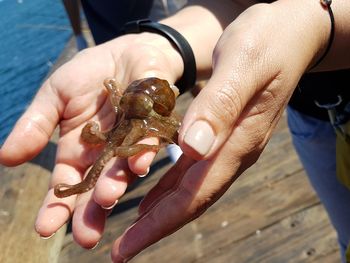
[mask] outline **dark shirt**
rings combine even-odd
[[[82,6],[93,37],[96,44],[100,44],[110,40],[122,34],[122,28],[126,22],[140,19],[147,18],[151,9],[154,0],[81,0]]]
[[[308,115],[322,120],[329,121],[328,112],[323,108],[321,108],[316,105],[315,101],[321,104],[335,104],[338,100],[340,95],[342,102],[336,109],[343,109],[350,100],[350,69],[345,69],[343,70],[331,71],[327,72],[309,73],[304,75],[298,84],[289,103],[291,107],[299,111]]]

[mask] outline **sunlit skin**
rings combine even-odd
[[[102,152],[83,181],[75,185],[63,184],[57,184],[54,188],[55,195],[60,198],[67,197],[76,194],[80,194],[88,191],[94,187],[104,167],[109,160],[115,156],[122,158],[126,158],[145,151],[157,151],[163,146],[169,143],[177,143],[178,130],[180,126],[180,119],[173,111],[177,94],[171,88],[167,81],[157,78],[145,78],[131,83],[123,94],[119,84],[113,79],[105,79],[104,84],[109,93],[111,103],[117,115],[116,125],[110,130],[102,132],[96,122],[88,122],[82,130],[81,137],[82,141],[93,146],[103,144],[104,148]],[[138,144],[139,141],[148,137],[157,137],[161,140],[159,145]]]
[[[126,262],[151,245],[168,236],[201,215],[220,198],[241,173],[247,169],[256,161],[269,139],[300,78],[320,57],[328,43],[330,28],[329,13],[316,1],[279,0],[272,3],[255,5],[256,1],[200,0],[161,22],[179,31],[189,42],[195,54],[199,79],[209,79],[204,88],[191,103],[182,121],[178,141],[184,154],[178,161],[145,196],[139,207],[139,217],[116,240],[111,250],[113,262]],[[93,248],[99,241],[103,233],[107,216],[124,194],[137,175],[145,175],[155,155],[154,150],[124,159],[114,158],[106,165],[93,191],[60,199],[55,196],[52,187],[59,183],[75,184],[80,182],[86,171],[101,153],[102,145],[95,148],[79,143],[82,128],[88,121],[97,120],[103,131],[114,126],[115,114],[106,98],[107,94],[100,86],[106,77],[113,76],[123,87],[134,80],[156,75],[173,83],[183,75],[184,65],[180,55],[167,39],[158,34],[146,33],[124,35],[102,45],[84,50],[50,76],[39,91],[33,102],[19,121],[0,150],[0,163],[9,166],[18,165],[33,158],[42,151],[56,128],[60,128],[55,166],[47,195],[38,214],[35,229],[43,237],[52,236],[71,216],[73,238],[83,248]],[[325,71],[349,67],[350,11],[350,1],[338,0],[331,3],[336,19],[334,44],[329,54],[314,71]],[[156,144],[156,138],[147,138],[141,143]],[[206,134],[203,127],[212,128]],[[212,136],[200,136],[194,140],[196,134]]]

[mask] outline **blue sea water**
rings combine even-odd
[[[60,54],[72,33],[68,19],[61,1],[53,0],[0,0],[0,145],[5,139],[17,120],[29,104],[41,84]]]

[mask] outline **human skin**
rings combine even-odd
[[[255,162],[269,139],[300,77],[321,55],[327,44],[330,28],[329,15],[317,1],[301,0],[281,0],[269,5],[257,5],[248,9],[227,27],[216,46],[216,42],[230,18],[218,21],[218,17],[199,6],[190,7],[164,22],[178,30],[189,40],[197,59],[199,76],[211,73],[212,53],[213,57],[212,74],[207,84],[193,102],[185,115],[179,138],[180,145],[185,154],[148,194],[140,205],[139,218],[116,241],[112,250],[113,262],[121,262],[134,256],[148,246],[175,231],[185,224],[199,216],[221,196],[240,174]],[[83,146],[77,143],[81,128],[90,119],[100,121],[104,127],[110,127],[113,117],[104,92],[97,88],[105,77],[115,76],[120,83],[126,84],[137,78],[152,76],[166,79],[173,83],[181,76],[183,69],[181,58],[163,38],[153,34],[141,34],[137,36],[126,36],[82,53],[55,73],[40,90],[33,103],[17,124],[13,132],[0,150],[0,161],[7,165],[16,165],[33,157],[42,149],[56,126],[60,121],[61,135],[58,145],[57,162],[50,187],[58,183],[78,183],[96,156],[97,152],[86,152]],[[100,207],[111,207],[124,192],[127,184],[134,179],[134,174],[145,174],[154,154],[149,153],[129,160],[128,167],[122,160],[110,165],[110,170],[101,176],[94,191],[62,201],[62,206],[49,206],[57,201],[50,190],[39,213],[36,228],[41,236],[50,236],[65,222],[73,211],[73,236],[82,247],[92,248],[100,239],[108,210]],[[322,70],[349,67],[349,54],[345,52],[350,39],[349,2],[340,0],[332,4],[337,24],[334,46],[325,60],[316,70]],[[217,15],[235,6],[238,13],[247,7],[231,1],[222,1],[226,8],[219,9]],[[87,226],[82,218],[84,213],[95,215]],[[29,146],[25,144],[28,138],[36,142]],[[203,25],[209,30],[196,34]],[[130,43],[134,43],[135,53],[126,51],[131,49]],[[203,136],[211,143],[203,144]],[[200,21],[194,18],[199,16],[204,18]]]
[[[115,115],[102,82],[107,78],[114,77],[118,83],[125,87],[134,80],[154,76],[173,83],[182,76],[183,63],[180,55],[166,39],[156,34],[144,33],[135,35],[126,35],[102,45],[84,50],[50,76],[39,90],[29,108],[19,120],[0,150],[0,163],[9,166],[18,165],[35,157],[45,146],[56,127],[60,130],[55,166],[53,171],[48,193],[39,212],[35,226],[37,232],[43,237],[51,237],[72,215],[73,227],[73,236],[77,243],[86,248],[93,248],[100,240],[103,230],[106,216],[124,193],[128,184],[139,175],[146,175],[155,153],[150,152],[130,158],[126,161],[113,159],[107,164],[98,181],[94,191],[60,200],[54,194],[53,187],[59,183],[74,184],[79,183],[87,170],[100,154],[101,149],[92,149],[83,144],[79,138],[83,127],[89,121],[95,121],[101,124],[101,131],[112,127],[115,120]],[[199,34],[189,42],[194,47],[199,46],[210,52],[205,52],[199,48],[194,48],[198,68],[198,76],[209,75],[211,64],[211,53],[224,28],[239,12],[226,11],[223,7],[230,6],[232,10],[244,9],[241,4],[236,5],[226,0],[213,2],[209,1],[201,1],[179,13],[176,18],[170,18],[163,22],[178,29],[186,38],[194,32]],[[201,23],[209,29],[211,35],[201,34],[198,30],[198,26],[193,22],[189,27],[181,21],[190,21],[194,19],[193,14],[202,18]],[[142,141],[143,143],[154,144],[159,141],[155,138]],[[219,13],[223,16],[219,19],[214,15]],[[87,221],[84,215],[92,215]]]

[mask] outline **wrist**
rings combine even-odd
[[[314,66],[318,62],[325,52],[329,42],[331,31],[331,23],[329,14],[327,9],[321,4],[320,0],[303,0],[301,1],[287,0],[285,1],[277,1],[275,4],[277,8],[284,9],[284,13],[292,14],[292,23],[289,22],[294,29],[286,29],[286,33],[295,31],[296,38],[294,39],[297,43],[300,55],[301,61],[304,61],[304,66],[305,70]]]
[[[322,54],[316,61],[312,66],[310,70],[314,69],[315,68],[320,64],[321,64],[328,54],[331,48],[334,41],[335,27],[335,21],[332,8],[331,6],[332,0],[320,0],[320,2],[322,6],[322,8],[326,9],[328,13],[330,22],[330,31],[328,39],[328,42],[326,47]]]
[[[129,81],[146,77],[156,77],[166,79],[171,83],[175,83],[182,75],[184,67],[182,57],[166,38],[160,35],[153,33],[144,32],[144,33],[124,35],[102,45],[108,48],[112,53],[116,66],[117,79],[121,75]]]
[[[174,83],[179,79],[180,79],[183,74],[184,68],[184,64],[181,55],[171,42],[163,36],[156,33],[145,32],[135,35],[135,43],[141,46],[148,46],[148,48],[153,49],[160,52],[163,58],[167,63],[158,66],[163,68],[156,69],[163,72],[168,75],[169,73],[168,80]],[[156,58],[150,63],[157,63]],[[155,65],[151,65],[153,66],[158,67]]]
[[[167,39],[178,52],[180,54],[183,61],[183,73],[181,77],[175,84],[178,87],[180,94],[191,88],[195,85],[196,81],[196,71],[197,73],[196,63],[193,51],[189,43],[182,34],[173,28],[167,25],[157,22],[152,21],[148,19],[140,19],[142,20],[130,21],[124,25],[124,29],[125,33],[136,33],[147,32],[154,33],[158,34]]]

